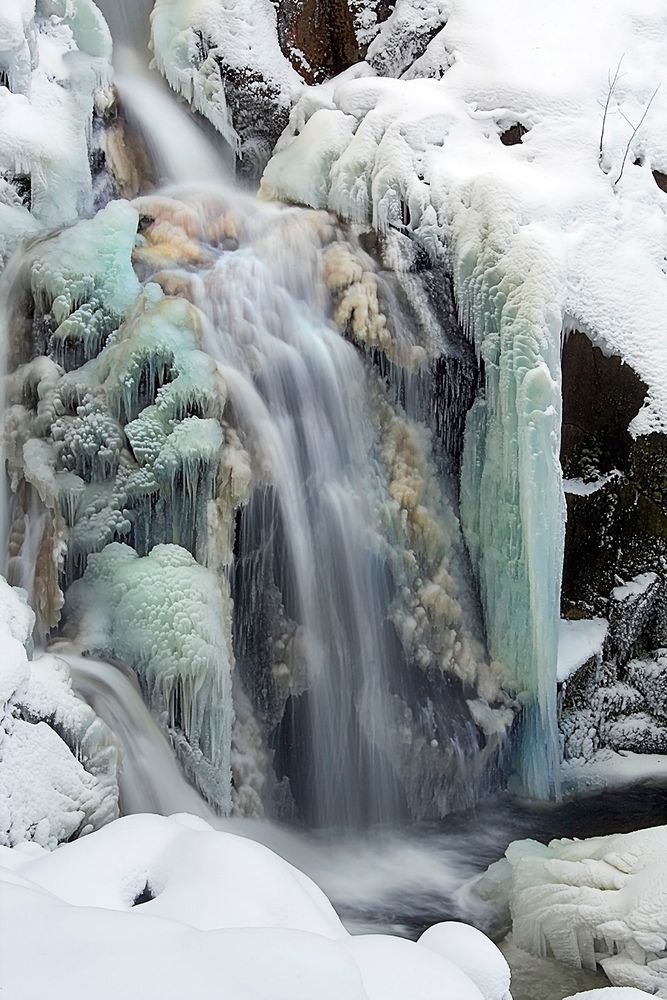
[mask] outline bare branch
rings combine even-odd
[[[627,144],[623,158],[620,172],[618,177],[614,183],[615,188],[621,180],[628,155],[633,141],[636,135],[643,124],[647,116],[652,104],[660,89],[660,85],[658,85],[649,100],[639,122],[633,131]]]
[[[620,70],[624,57],[624,53],[620,58],[614,74],[613,78],[610,78],[611,70],[608,71],[608,91],[604,107],[599,147],[599,154],[598,161],[601,167],[603,156],[603,150],[606,122],[609,111],[609,106],[615,89],[618,83],[620,76]]]

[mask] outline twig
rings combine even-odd
[[[620,58],[614,74],[613,78],[610,78],[610,71],[608,71],[608,92],[604,107],[599,147],[599,154],[598,161],[601,166],[603,158],[603,148],[606,122],[609,110],[610,102],[619,79],[621,66],[624,58],[624,53]]]
[[[660,89],[660,85],[659,84],[651,96],[641,117],[637,125],[634,129],[627,144],[623,158],[620,172],[618,177],[614,183],[615,188],[621,180],[628,155],[633,141],[635,137],[645,120],[652,104]]]

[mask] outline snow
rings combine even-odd
[[[554,840],[547,846],[530,840],[513,842],[506,851],[506,859],[492,866],[493,878],[484,883],[500,903],[508,892],[514,945],[540,957],[549,955],[570,966],[593,970],[599,964],[613,985],[638,988],[661,997],[667,996],[667,871],[664,863],[667,826],[586,840]],[[507,881],[499,878],[500,869],[508,876]]]
[[[658,579],[657,573],[647,572],[639,575],[632,580],[617,586],[612,591],[611,595],[616,601],[621,602],[630,599],[634,599],[643,596]]]
[[[204,821],[183,815],[168,818],[146,815],[126,817],[51,854],[35,849],[0,850],[1,910],[12,918],[3,920],[4,947],[15,960],[1,964],[0,987],[10,996],[84,999],[94,982],[96,1000],[138,995],[146,998],[194,996],[201,1000],[223,995],[231,1000],[313,1000],[407,1000],[430,1000],[435,995],[463,1000],[499,1000],[497,971],[505,964],[496,947],[476,932],[452,923],[433,928],[438,948],[384,935],[352,937],[346,932],[329,901],[313,882],[266,848],[247,839],[212,830]],[[456,950],[446,940],[458,934],[466,939],[465,965],[475,964],[476,984],[456,962],[441,953]],[[77,977],[71,978],[71,942],[77,943]],[[35,939],[39,941],[39,962],[29,962]],[[132,905],[147,887],[152,899]]]
[[[560,684],[570,677],[585,663],[594,656],[601,656],[609,625],[607,619],[592,619],[570,620],[561,619],[559,635],[557,679]]]
[[[591,481],[585,481],[581,479],[564,479],[563,484],[564,492],[567,494],[581,496],[589,496],[603,488],[611,482],[614,482],[622,478],[622,473],[617,470],[614,470]]]
[[[667,755],[638,753],[627,751],[614,752],[608,749],[602,749],[593,754],[587,760],[577,759],[563,762],[561,769],[562,792],[565,797],[580,797],[586,795],[596,795],[607,790],[612,790],[645,784],[661,786],[667,784]]]
[[[3,661],[0,676],[0,844],[13,846],[26,840],[51,848],[73,836],[91,831],[114,819],[118,812],[118,793],[115,778],[116,763],[111,734],[88,706],[74,696],[66,666],[52,656],[42,655],[31,661],[28,657],[35,617],[27,605],[24,593],[10,587],[0,577],[0,655]]]
[[[655,995],[633,988],[615,988],[604,988],[580,993],[565,999],[568,1000],[636,1000]]]
[[[511,1000],[510,991],[511,971],[505,958],[486,936],[475,928],[458,922],[443,922],[426,929],[418,940],[420,944],[458,965],[478,987],[487,1000]]]

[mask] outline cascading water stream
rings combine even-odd
[[[40,485],[60,526],[52,529],[66,556],[50,577],[57,596],[68,587],[64,620],[78,615],[109,542],[124,542],[120,558],[129,585],[143,601],[150,589],[163,595],[166,567],[176,576],[201,570],[205,578],[194,604],[197,610],[214,590],[215,627],[208,654],[182,668],[179,650],[144,641],[157,615],[125,606],[100,644],[84,646],[132,663],[158,720],[190,761],[212,764],[215,781],[199,783],[222,809],[228,809],[232,750],[232,659],[256,714],[260,760],[272,756],[263,806],[319,827],[355,828],[394,823],[407,815],[442,814],[453,800],[471,802],[496,752],[512,713],[477,636],[475,611],[457,547],[462,548],[455,509],[444,501],[425,429],[413,425],[374,368],[334,324],[334,289],[347,268],[360,266],[354,237],[327,215],[261,203],[228,184],[204,182],[222,172],[185,111],[148,79],[120,89],[170,186],[99,213],[108,216],[100,243],[113,250],[120,231],[117,267],[129,290],[117,312],[110,310],[108,339],[76,341],[80,329],[51,310],[47,286],[35,304],[46,331],[37,352],[46,352],[55,389],[47,404],[66,411],[55,435],[48,423],[34,425],[41,446],[58,473]],[[29,566],[41,535],[25,489],[17,511],[27,511],[15,578],[31,586]],[[230,499],[215,493],[228,451],[240,456],[250,485]],[[83,434],[103,434],[105,458],[98,462],[80,447]],[[149,721],[126,691],[133,715],[129,729],[120,716],[112,727],[129,733]],[[181,546],[176,562],[148,561],[158,546]],[[202,429],[212,432],[205,455],[194,438]],[[84,694],[91,677],[78,662],[77,682]],[[108,603],[126,601],[122,582]],[[204,618],[188,623],[195,641]],[[117,585],[121,562],[109,571]]]
[[[120,807],[123,814],[154,812],[163,816],[186,811],[212,820],[214,815],[205,802],[183,776],[167,740],[148,710],[131,671],[57,648],[53,651],[68,664],[75,689],[106,723],[114,735],[120,753],[119,768]]]
[[[204,306],[209,318],[204,341],[207,352],[216,359],[250,448],[267,467],[270,487],[255,492],[244,514],[241,552],[248,550],[250,538],[260,539],[262,561],[248,560],[238,571],[241,616],[237,619],[242,661],[244,639],[253,633],[252,611],[271,577],[277,582],[290,618],[301,626],[309,688],[289,704],[275,743],[278,764],[291,779],[292,790],[308,818],[319,826],[395,820],[401,811],[401,794],[392,766],[391,690],[395,688],[395,653],[390,644],[388,610],[390,598],[379,538],[374,531],[372,509],[376,502],[365,373],[358,355],[322,318],[323,289],[318,286],[316,243],[311,243],[307,231],[291,232],[292,218],[259,212],[253,224],[263,228],[260,253],[249,248],[220,256],[204,280]],[[294,275],[281,251],[284,238],[301,241],[293,258],[301,261],[300,273]],[[282,536],[276,544],[276,522]]]

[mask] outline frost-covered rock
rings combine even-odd
[[[80,213],[90,212],[93,202],[93,184],[88,154],[94,116],[104,113],[110,100],[111,38],[105,22],[92,0],[23,0],[5,5],[0,17],[0,268],[20,238],[33,234],[39,224],[53,226],[74,221]]]
[[[251,175],[260,172],[287,120],[295,95],[303,85],[301,79],[281,50],[278,37],[277,12],[271,0],[234,0],[224,8],[209,0],[198,0],[195,4],[178,0],[157,0],[152,17],[152,40],[157,65],[172,87],[205,115],[242,157],[243,169]]]
[[[10,587],[0,577],[0,649],[3,657],[0,672],[0,843],[8,847],[29,840],[51,850],[62,842],[97,829],[118,816],[118,791],[116,783],[116,756],[112,735],[89,707],[74,695],[67,667],[55,657],[43,654],[32,660],[27,657],[32,645],[34,615],[27,605],[24,594]]]
[[[41,995],[84,997],[92,981],[99,1000],[140,993],[147,998],[188,995],[207,1000],[222,993],[231,1000],[311,1000],[316,996],[325,1000],[426,1000],[435,996],[468,1000],[497,1000],[493,987],[477,986],[456,961],[418,943],[385,935],[349,936],[325,895],[305,876],[258,843],[213,830],[204,822],[185,815],[177,817],[134,816],[117,821],[99,832],[48,855],[34,849],[0,850],[0,880],[4,907],[11,908],[11,918],[4,922],[5,946],[15,960],[1,964],[0,985],[9,996],[24,994],[26,944],[39,929],[41,961],[32,968],[31,988]],[[493,944],[481,938],[473,942],[466,927],[470,949],[463,959],[467,967],[476,956],[476,980],[481,981],[504,961]],[[86,982],[72,986],[70,946],[76,939],[85,958]],[[460,925],[448,924],[435,929],[442,944]]]
[[[531,841],[517,841],[509,846],[504,860],[495,864],[481,881],[481,891],[501,906],[509,904],[515,945],[537,956],[551,955],[563,963],[592,970],[599,964],[614,985],[642,989],[656,996],[667,997],[667,871],[664,860],[667,827],[656,828],[580,841],[554,840],[547,846]]]

